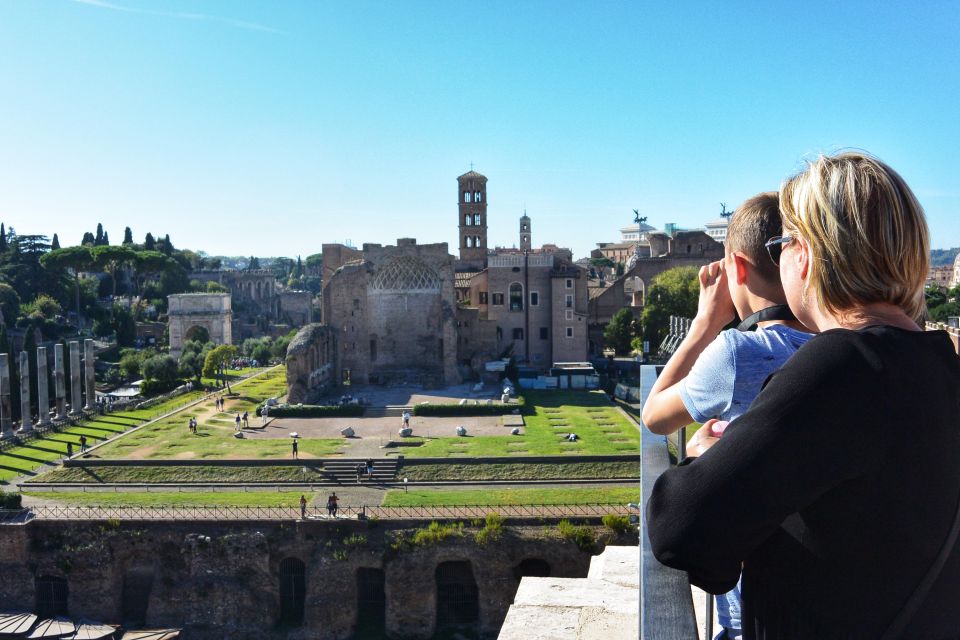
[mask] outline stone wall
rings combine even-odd
[[[476,584],[478,617],[472,625],[484,637],[495,637],[519,584],[518,566],[532,559],[546,562],[553,577],[586,577],[591,554],[556,536],[556,527],[505,528],[503,537],[482,547],[475,541],[470,526],[463,537],[401,551],[391,550],[390,543],[400,525],[351,521],[308,521],[232,523],[202,522],[145,523],[108,521],[94,522],[31,521],[28,525],[0,525],[0,596],[6,609],[35,610],[35,580],[39,577],[63,578],[68,582],[68,615],[119,623],[136,611],[138,599],[146,607],[143,623],[149,627],[184,627],[186,639],[347,639],[353,635],[358,619],[358,579],[361,568],[384,572],[385,633],[404,638],[430,638],[436,630],[438,599],[436,572],[441,562],[468,562]],[[281,626],[280,566],[291,558],[304,563],[303,622]],[[607,543],[635,544],[635,538],[614,539],[608,531],[597,529],[601,537],[609,538],[592,550],[598,554]]]
[[[318,324],[310,324],[300,330],[289,344],[285,360],[288,395],[287,401],[293,404],[314,402],[320,396],[326,393],[337,385],[336,371],[337,341],[337,333],[328,327]]]

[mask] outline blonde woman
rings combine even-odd
[[[955,606],[960,587],[960,555],[956,544],[960,518],[960,362],[946,334],[921,330],[929,258],[928,233],[922,209],[904,180],[887,165],[862,152],[819,158],[781,187],[780,202],[784,231],[767,243],[771,259],[778,264],[788,304],[801,323],[818,333],[773,375],[750,408],[701,456],[666,472],[655,485],[647,512],[650,539],[656,556],[666,564],[688,571],[692,582],[715,594],[732,588],[742,567],[743,626],[745,639],[960,638],[960,608]]]

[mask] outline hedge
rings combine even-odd
[[[0,492],[0,509],[22,509],[22,497],[20,493],[6,492]]]
[[[522,411],[525,404],[522,396],[518,396],[517,402],[508,404],[495,403],[491,405],[483,404],[478,405],[474,404],[421,404],[413,407],[413,415],[424,417],[446,417],[502,415],[511,414],[518,409]]]
[[[366,408],[359,405],[328,406],[324,405],[276,405],[269,408],[268,416],[280,418],[287,417],[298,417],[302,418],[317,417],[362,417]],[[261,416],[264,404],[262,403],[256,408],[256,415]]]

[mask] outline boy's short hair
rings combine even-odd
[[[889,303],[897,306],[920,323],[925,313],[924,285],[929,271],[929,235],[922,207],[902,177],[885,163],[863,152],[853,151],[830,156],[822,156],[809,163],[805,170],[785,182],[781,189],[783,220],[791,233],[797,233],[808,242],[812,255],[808,285],[813,288],[822,307],[833,312],[840,312],[869,303]]]
[[[764,244],[771,238],[782,234],[782,223],[779,206],[779,194],[775,192],[763,192],[750,198],[737,208],[729,222],[726,239],[727,253],[737,252],[746,255],[762,278],[770,282],[779,282],[779,269],[770,258]]]

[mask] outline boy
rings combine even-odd
[[[778,268],[768,251],[779,251],[780,245],[767,246],[767,241],[782,234],[777,192],[766,192],[749,199],[737,209],[729,223],[724,259],[701,268],[698,310],[687,336],[662,371],[644,403],[642,417],[645,426],[654,433],[667,435],[692,422],[704,423],[714,418],[730,421],[744,413],[759,392],[768,375],[777,369],[811,336],[787,309]],[[741,638],[739,585],[732,591],[717,597],[718,620],[725,629],[716,638]],[[715,440],[708,425],[698,431],[687,447],[691,456],[702,454]],[[745,319],[739,328],[720,332],[736,315]]]

